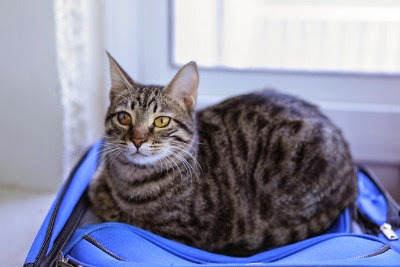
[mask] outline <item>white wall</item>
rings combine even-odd
[[[49,190],[58,188],[62,180],[61,174],[62,166],[62,110],[59,98],[59,86],[57,77],[53,5],[53,0],[28,1],[16,0],[1,0],[0,5],[0,122],[0,184],[10,184],[42,190]]]

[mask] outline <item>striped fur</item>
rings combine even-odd
[[[94,211],[106,221],[123,221],[183,243],[213,252],[237,256],[247,256],[270,248],[295,242],[320,233],[328,228],[341,210],[353,202],[356,195],[356,178],[348,146],[341,133],[316,107],[297,98],[269,90],[265,90],[235,97],[195,113],[165,93],[165,88],[158,86],[144,86],[130,81],[129,87],[111,95],[111,101],[106,120],[106,135],[103,148],[103,161],[89,187],[89,195]],[[158,159],[145,164],[133,162],[129,155],[129,138],[136,125],[141,125],[147,120],[149,135],[149,155]],[[121,110],[130,111],[136,124],[128,129],[119,126],[115,117],[116,112]],[[173,119],[166,129],[156,129],[149,124],[156,115],[168,113]],[[167,146],[173,152],[162,158],[156,158]]]

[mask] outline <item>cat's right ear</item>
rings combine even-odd
[[[133,81],[129,76],[117,62],[110,54],[110,53],[106,51],[109,61],[110,74],[111,82],[110,99],[114,99],[112,98],[117,95],[122,91],[133,86],[134,82]]]
[[[196,102],[199,82],[199,76],[196,63],[194,62],[189,62],[180,69],[173,79],[165,88],[165,93],[170,95],[174,98],[183,103],[188,110],[193,110]]]

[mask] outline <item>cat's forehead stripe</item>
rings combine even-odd
[[[147,104],[148,102],[149,96],[151,93],[151,91],[150,90],[146,89],[143,94],[143,98],[142,103],[143,109],[147,108]]]
[[[143,108],[144,110],[149,109],[150,105],[156,101],[154,97],[152,97],[147,103],[147,104],[143,106]]]
[[[141,100],[141,96],[140,95],[136,97],[138,98],[136,99],[139,106],[143,105],[142,104]]]

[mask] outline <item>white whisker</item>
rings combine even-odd
[[[187,150],[183,148],[176,146],[172,148],[177,149],[178,149],[178,150],[183,152],[192,158],[196,166],[198,166],[198,167],[202,173],[204,173],[200,164],[196,158],[197,157],[195,157]]]
[[[167,156],[168,156],[166,152],[162,152],[158,154],[162,156],[161,160],[162,159],[164,159],[171,167],[173,171],[173,176],[175,171],[174,167],[170,161],[169,161]]]
[[[180,174],[181,182],[181,186],[183,181],[183,177],[180,167],[179,169],[179,165],[175,162],[175,159],[174,161],[172,156],[171,158],[168,158],[177,168]]]
[[[183,155],[176,151],[175,152],[174,156],[181,161],[184,165],[186,169],[190,175],[190,180],[192,183],[192,170],[195,173],[197,181],[199,181],[199,179],[198,175],[196,171],[190,163],[185,159]]]

